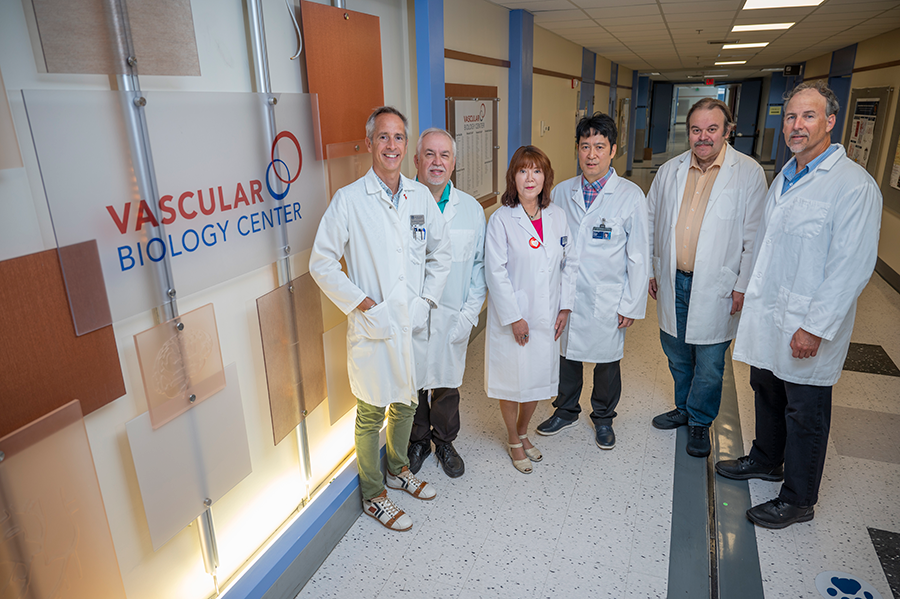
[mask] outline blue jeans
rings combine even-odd
[[[727,341],[709,345],[699,345],[685,343],[685,332],[691,292],[692,277],[677,270],[675,282],[675,301],[677,332],[677,338],[660,330],[661,345],[668,359],[669,368],[674,380],[675,404],[680,411],[687,413],[690,426],[710,426],[718,413],[721,400],[725,353],[731,342]]]

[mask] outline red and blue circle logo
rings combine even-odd
[[[299,142],[294,134],[289,131],[283,131],[278,133],[273,141],[270,154],[270,162],[266,170],[266,185],[269,193],[275,200],[283,200],[288,194],[290,190],[290,185],[298,179],[302,168],[302,152]],[[275,152],[277,144],[282,139],[286,139],[293,143],[296,149],[298,162],[295,174],[291,177],[291,171],[287,164],[279,158],[275,158]],[[276,178],[285,185],[283,192],[277,193],[273,188],[270,181],[270,173],[274,171]],[[278,162],[284,170],[287,178],[283,177],[276,165]]]

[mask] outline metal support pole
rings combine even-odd
[[[250,24],[250,35],[253,58],[255,91],[268,96],[263,108],[263,117],[265,122],[269,147],[273,144],[277,132],[274,109],[278,99],[272,95],[265,39],[265,31],[261,0],[246,0]],[[297,428],[299,457],[301,472],[305,485],[304,502],[309,499],[311,475],[311,461],[305,418]],[[290,249],[287,235],[286,222],[282,221],[278,233],[279,244],[282,249],[282,256],[276,263],[279,287],[292,280],[290,264]],[[282,190],[282,182],[277,176],[275,184],[279,194]],[[275,151],[277,158],[277,147]]]
[[[208,497],[204,502],[206,509],[197,519],[196,521],[205,570],[208,574],[212,575],[217,595],[219,594],[219,587],[217,579],[217,569],[219,562],[214,522],[211,507],[212,502]]]

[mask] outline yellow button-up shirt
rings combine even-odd
[[[703,172],[698,162],[695,154],[691,153],[691,163],[688,173],[683,197],[676,225],[676,257],[678,270],[693,272],[696,250],[701,226],[712,188],[725,157],[725,144],[713,163]]]

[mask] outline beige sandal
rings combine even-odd
[[[535,462],[539,462],[543,460],[543,456],[539,449],[533,446],[532,448],[524,449],[526,455],[530,461]],[[519,440],[527,439],[527,435],[519,435]]]
[[[532,473],[531,460],[529,459],[516,460],[512,454],[512,449],[524,447],[522,443],[512,444],[507,443],[508,447],[508,452],[514,467],[519,471],[525,474],[528,474]]]

